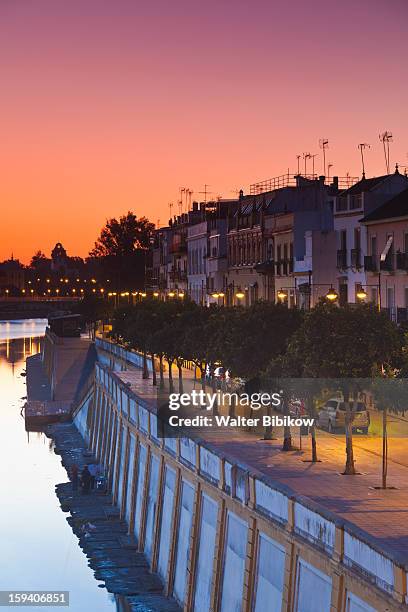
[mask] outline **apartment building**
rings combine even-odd
[[[364,258],[364,266],[366,278],[366,284],[365,291],[369,299],[377,303],[380,301],[381,308],[387,309],[390,318],[398,322],[407,320],[408,310],[408,188],[407,188],[364,217],[360,222],[365,231],[367,243],[367,253]]]
[[[363,178],[348,189],[342,192],[335,198],[334,207],[334,229],[336,233],[337,249],[337,263],[336,287],[339,292],[339,304],[352,303],[358,302],[357,293],[368,284],[366,272],[364,265],[364,259],[367,254],[367,237],[366,226],[361,224],[360,220],[408,187],[408,178],[400,173],[396,167],[396,173],[367,179]]]

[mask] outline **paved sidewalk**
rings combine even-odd
[[[308,461],[311,455],[310,438],[303,438],[302,449],[282,453],[282,430],[274,431],[277,439],[272,441],[264,441],[259,433],[228,428],[214,432],[210,430],[200,431],[199,436],[207,440],[210,444],[249,466],[252,470],[288,486],[296,493],[310,498],[323,507],[355,525],[374,538],[381,548],[396,553],[408,563],[408,481],[407,438],[389,438],[390,455],[393,444],[398,447],[398,454],[403,461],[391,460],[389,464],[389,483],[396,489],[380,490],[376,489],[381,483],[381,439],[355,435],[354,443],[356,466],[360,474],[353,476],[342,476],[345,460],[345,436],[333,435],[318,431],[317,436],[319,463],[315,464]],[[157,404],[157,390],[151,385],[151,379],[142,381],[141,370],[130,366],[126,371],[116,373],[120,378],[129,384],[134,392],[149,402],[152,408]],[[299,442],[298,433],[293,431],[293,441],[296,446]],[[178,385],[175,379],[174,391],[178,392]],[[186,370],[187,377],[191,379],[193,374]]]

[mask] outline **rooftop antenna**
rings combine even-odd
[[[179,188],[180,196],[180,200],[178,201],[179,211],[179,215],[181,215],[183,211],[183,194],[185,194],[186,190],[186,188],[185,187],[181,187]]]
[[[314,179],[315,175],[315,157],[319,156],[317,155],[319,154],[311,154],[310,156],[312,159],[312,176]]]
[[[328,183],[330,179],[330,171],[333,166],[333,163],[329,162],[328,161],[327,170],[327,179]]]
[[[365,176],[365,172],[364,155],[364,151],[366,148],[370,148],[370,145],[367,143],[360,143],[358,146],[359,150],[360,149],[362,165],[362,177],[364,180]]]
[[[327,138],[323,138],[319,139],[319,146],[323,151],[323,174],[326,175],[326,151],[329,147],[329,142]]]
[[[385,159],[386,169],[388,175],[390,172],[390,162],[389,147],[389,143],[393,141],[393,137],[391,132],[387,131],[384,132],[380,134],[379,135],[379,140],[383,143],[383,147]]]
[[[309,151],[309,153],[303,153],[304,165],[304,176],[306,176],[307,172],[307,160],[311,158],[312,156]]]
[[[189,189],[186,189],[186,212],[188,212],[191,208],[191,200],[193,192],[194,191],[188,188]]]
[[[175,205],[171,202],[168,204],[169,208],[169,218],[172,219],[172,213],[173,205]]]
[[[204,185],[204,191],[200,192],[197,193],[205,195],[204,196],[204,202],[206,205],[207,201],[207,195],[208,195],[213,192],[210,192],[206,189],[211,185],[205,184]]]
[[[300,173],[300,163],[301,155],[298,155],[296,156],[297,160],[297,174],[299,177]]]

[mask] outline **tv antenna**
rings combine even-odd
[[[364,151],[366,148],[370,148],[370,145],[367,143],[360,143],[358,146],[359,150],[360,149],[362,165],[362,177],[364,180],[365,176],[365,170],[364,155]]]
[[[209,192],[207,188],[211,186],[207,184],[204,184],[204,191],[200,192],[197,193],[205,195],[204,196],[204,202],[206,205],[207,201],[207,195],[211,194],[213,192]]]
[[[319,154],[311,154],[310,156],[312,160],[312,176],[314,179],[315,175],[315,157],[319,156],[317,155]]]
[[[307,172],[307,160],[311,158],[312,158],[312,156],[309,151],[309,153],[303,153],[304,165],[304,176],[306,176]]]
[[[299,177],[300,173],[300,163],[301,155],[298,155],[296,156],[297,160],[297,174]]]
[[[329,182],[330,178],[330,171],[333,166],[333,163],[329,162],[328,161],[327,170],[327,179]]]
[[[174,205],[171,201],[168,205],[169,209],[169,217],[171,221],[172,218],[172,210]]]
[[[329,142],[327,138],[323,138],[319,139],[319,146],[323,151],[323,174],[326,175],[326,151],[329,147]]]
[[[185,190],[186,196],[186,212],[188,212],[190,210],[191,206],[191,199],[193,192],[194,191],[186,187],[186,192]]]
[[[386,166],[387,174],[391,173],[390,172],[390,162],[389,147],[389,143],[393,141],[393,137],[391,132],[387,131],[384,132],[380,134],[379,135],[379,140],[383,143],[383,147]]]

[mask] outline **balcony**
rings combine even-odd
[[[385,260],[386,261],[380,261],[380,270],[386,272],[391,272],[394,270],[393,261],[393,256],[389,254]]]
[[[408,253],[397,253],[396,256],[396,269],[399,270],[407,271],[408,269]]]
[[[179,281],[180,282],[187,281],[187,273],[181,270],[173,270],[169,272],[169,277],[171,281],[175,282]]]
[[[351,249],[351,267],[356,269],[360,269],[361,267],[361,249],[357,248],[353,249]]]
[[[254,268],[258,273],[263,274],[268,274],[273,275],[274,273],[275,262],[272,260],[266,260],[264,261],[259,263],[254,266]]]
[[[370,255],[371,256],[365,256],[364,259],[364,270],[367,271],[372,272],[376,272],[377,270],[377,263],[374,256]]]
[[[340,269],[346,269],[347,267],[347,250],[343,249],[337,251],[337,268]]]

